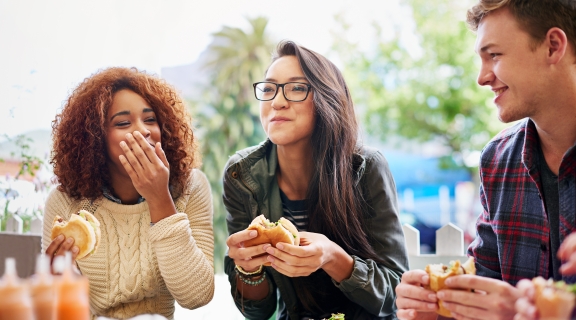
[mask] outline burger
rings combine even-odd
[[[425,271],[428,273],[430,281],[429,286],[425,288],[436,292],[447,287],[444,285],[447,278],[454,276],[466,274],[476,274],[475,261],[473,257],[471,257],[462,265],[459,260],[451,261],[448,266],[441,264],[430,264],[426,266]],[[443,306],[443,302],[438,299],[438,309],[436,312],[440,315],[446,317],[452,317],[451,312]]]
[[[97,249],[101,239],[100,222],[92,214],[85,210],[81,210],[77,213],[71,215],[69,221],[64,221],[64,219],[57,215],[54,219],[51,234],[51,239],[53,240],[61,234],[67,238],[70,237],[75,240],[74,245],[78,247],[79,251],[75,260],[83,259],[93,254]]]
[[[555,282],[551,279],[547,280],[541,277],[537,277],[532,280],[535,287],[535,303],[541,320],[552,319],[559,320],[570,319],[575,303],[576,285],[568,285],[562,281]]]
[[[288,220],[282,217],[276,222],[271,222],[262,215],[258,215],[251,223],[246,230],[255,230],[259,233],[255,238],[245,241],[244,242],[244,247],[248,247],[266,243],[269,243],[273,246],[280,242],[286,243],[294,245],[299,245],[300,241],[300,237],[297,228]],[[264,265],[269,266],[269,261]]]

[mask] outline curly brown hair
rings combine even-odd
[[[169,186],[174,199],[184,192],[193,168],[200,166],[200,159],[196,142],[191,125],[191,118],[175,89],[163,80],[135,68],[115,68],[101,70],[84,80],[71,94],[61,112],[52,123],[53,148],[50,163],[54,166],[55,182],[59,184],[58,189],[75,199],[96,199],[102,196],[104,186],[109,187],[110,175],[107,165],[108,157],[106,145],[106,123],[107,113],[113,101],[114,94],[123,89],[131,90],[144,98],[154,111],[161,131],[161,144],[170,165]]]

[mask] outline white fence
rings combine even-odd
[[[4,231],[13,233],[22,234],[23,232],[23,228],[24,224],[22,219],[17,215],[13,214],[6,220],[6,226],[5,230],[0,230],[0,232]],[[35,216],[30,221],[30,234],[42,235],[43,219]]]
[[[19,276],[25,278],[33,274],[35,266],[36,256],[41,252],[41,242],[42,222],[42,218],[34,218],[31,220],[30,233],[22,234],[23,230],[23,221],[18,215],[11,215],[6,222],[6,227],[4,231],[0,230],[0,277],[4,272],[4,261],[6,257],[15,257],[17,270]]]
[[[406,247],[410,265],[410,269],[424,269],[427,264],[434,263],[442,263],[447,264],[452,260],[459,260],[463,262],[466,258],[465,252],[463,231],[452,223],[449,223],[436,231],[436,254],[420,254],[420,235],[418,230],[407,224],[403,225],[404,234],[405,234]]]

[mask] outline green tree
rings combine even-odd
[[[239,28],[224,27],[213,35],[213,40],[207,50],[208,61],[204,64],[210,78],[209,85],[205,88],[202,101],[191,101],[193,112],[196,116],[203,160],[203,170],[211,183],[214,207],[215,259],[216,272],[221,272],[223,268],[223,259],[226,248],[225,241],[228,236],[226,224],[226,211],[222,202],[222,174],[227,159],[237,150],[257,144],[265,139],[265,135],[260,125],[258,104],[253,95],[252,83],[262,79],[270,60],[273,44],[266,32],[268,20],[262,17],[248,19],[251,29],[247,32]]]
[[[403,3],[412,7],[413,20],[418,43],[415,47],[407,45],[398,28],[390,41],[377,40],[376,53],[364,53],[357,51],[357,46],[344,40],[344,36],[337,37],[334,50],[339,53],[344,64],[344,71],[351,84],[351,90],[357,104],[363,108],[365,125],[369,133],[386,141],[392,136],[417,142],[433,141],[448,147],[451,152],[443,161],[443,166],[453,166],[466,167],[463,159],[481,149],[488,140],[503,127],[494,114],[494,108],[489,90],[480,88],[476,82],[479,66],[479,60],[474,51],[475,35],[465,26],[465,9],[469,1],[453,0],[407,0]],[[344,21],[340,19],[343,31],[339,34],[344,35],[348,27]],[[381,30],[375,25],[378,40],[382,38]],[[477,167],[467,167],[471,172],[476,171]]]

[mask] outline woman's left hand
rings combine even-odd
[[[325,235],[311,232],[299,232],[301,240],[299,247],[285,243],[278,243],[275,248],[271,247],[267,248],[268,258],[274,268],[279,272],[287,276],[292,277],[307,276],[319,269],[322,268],[335,280],[339,282],[344,279],[348,278],[352,271],[353,267],[353,259],[340,246],[328,239]]]
[[[126,134],[126,142],[121,142],[121,147],[126,155],[120,155],[120,160],[138,193],[148,201],[152,201],[155,197],[169,195],[168,183],[169,181],[169,165],[163,150],[158,142],[153,148],[140,132],[136,131],[132,134],[130,133]]]

